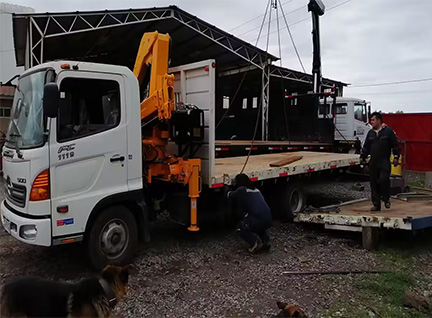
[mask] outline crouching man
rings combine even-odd
[[[235,177],[234,182],[235,191],[229,191],[227,195],[229,199],[231,199],[238,217],[239,221],[237,230],[242,238],[250,245],[249,252],[255,253],[261,250],[269,251],[270,247],[270,238],[267,230],[271,227],[271,211],[260,191],[257,189],[247,175],[243,174],[240,174]]]

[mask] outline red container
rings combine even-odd
[[[405,169],[412,171],[432,171],[432,113],[403,113],[401,114],[382,114],[383,121],[394,130],[399,139],[403,140],[405,145],[404,149],[405,159]]]

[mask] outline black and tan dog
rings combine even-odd
[[[304,312],[297,306],[293,305],[289,305],[285,303],[281,302],[277,302],[278,309],[282,309],[281,310],[278,315],[274,316],[277,317],[303,318],[307,318]]]
[[[128,284],[129,272],[132,268],[130,265],[122,267],[108,265],[103,270],[99,276],[87,278],[77,283],[71,283],[57,282],[31,277],[20,278],[5,285],[2,292],[1,303],[1,317],[101,317],[99,318],[109,317],[115,304],[123,298],[127,292]]]

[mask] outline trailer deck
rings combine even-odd
[[[328,152],[332,150],[334,144],[315,141],[255,141],[251,150],[251,140],[215,140],[215,151],[216,157],[226,157],[235,154],[243,155],[250,150],[255,154],[286,152],[301,151],[307,151]]]
[[[360,164],[359,155],[315,152],[306,152],[274,153],[275,154],[252,155],[250,156],[244,172],[254,181],[284,177],[295,175],[310,173],[326,170],[342,168]],[[219,158],[215,159],[215,174],[211,181],[211,187],[216,188],[225,185],[230,185],[233,178],[241,172],[248,156],[241,157]],[[304,157],[300,160],[281,167],[270,167],[270,164],[292,155],[299,155]]]
[[[300,222],[323,224],[329,229],[334,229],[354,231],[361,231],[366,227],[399,229],[413,231],[432,227],[432,198],[425,197],[425,200],[411,201],[405,201],[398,199],[391,198],[392,207],[388,210],[384,209],[379,212],[370,212],[371,203],[368,199],[361,202],[357,202],[340,207],[340,212],[316,212],[308,213],[304,212],[296,214],[295,221]]]

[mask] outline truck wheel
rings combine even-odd
[[[90,228],[87,243],[88,255],[93,266],[97,269],[101,269],[108,264],[113,265],[124,265],[130,263],[133,257],[138,236],[137,229],[137,225],[134,217],[128,209],[122,206],[113,206],[101,212]]]
[[[293,183],[288,183],[286,187],[282,192],[281,201],[281,216],[283,220],[288,221],[292,221],[294,218],[294,214],[303,211],[306,203],[306,197],[302,187],[297,184]]]

